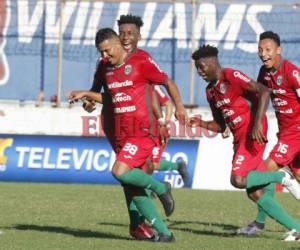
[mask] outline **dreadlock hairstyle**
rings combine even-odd
[[[259,39],[260,41],[266,39],[272,39],[279,47],[280,45],[280,38],[278,34],[272,31],[266,31],[262,33],[261,32]]]
[[[132,14],[128,14],[126,15],[121,15],[119,20],[116,22],[118,22],[118,26],[122,25],[123,24],[135,24],[139,30],[143,25],[144,24],[141,18],[142,17],[131,15]]]
[[[119,39],[118,35],[113,29],[109,28],[101,28],[103,29],[99,29],[96,34],[95,41],[95,46],[97,47],[99,43],[103,42],[105,40],[114,38]]]
[[[192,55],[192,59],[196,61],[197,60],[201,58],[213,57],[217,57],[218,55],[218,49],[216,47],[209,45],[204,45],[200,47],[199,48],[199,49],[195,51]]]

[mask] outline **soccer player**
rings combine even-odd
[[[260,100],[266,100],[269,93],[267,88],[249,78],[240,71],[228,68],[222,68],[218,60],[218,52],[217,48],[207,45],[200,48],[193,53],[192,57],[195,61],[195,65],[199,74],[208,84],[206,90],[207,98],[211,108],[214,119],[213,121],[204,121],[200,118],[195,118],[190,121],[191,125],[197,125],[218,132],[222,132],[226,123],[229,127],[234,137],[234,154],[232,164],[231,182],[234,187],[239,188],[245,188],[250,199],[257,203],[259,207],[259,212],[256,219],[256,228],[252,227],[253,235],[260,229],[258,225],[263,225],[267,214],[287,228],[299,231],[300,225],[289,216],[273,198],[274,192],[274,182],[282,183],[290,189],[290,184],[295,182],[291,180],[291,176],[283,172],[278,172],[276,181],[257,184],[255,181],[265,174],[265,165],[261,164],[266,141],[267,123],[266,117],[264,114],[268,103]],[[252,129],[254,129],[254,123],[259,120],[260,135],[261,137],[260,141],[254,140],[251,136]],[[259,115],[255,116],[256,111]],[[248,235],[252,233],[248,231]]]
[[[118,21],[120,41],[127,52],[131,53],[142,52],[137,47],[138,42],[141,38],[140,29],[143,23],[140,17],[131,15],[122,15]],[[123,184],[130,220],[130,226],[129,231],[131,236],[138,239],[152,237],[151,229],[144,222],[144,218],[140,214],[134,203],[130,194],[133,187],[127,187]],[[158,141],[156,146],[153,150],[153,161],[147,161],[148,165],[148,172],[152,174],[153,168],[160,171],[169,170],[177,170],[185,183],[188,181],[188,175],[186,163],[182,161],[175,163],[163,160],[159,161],[164,149],[165,145],[163,145]],[[102,107],[101,117],[103,129],[109,141],[113,148],[115,147],[115,141],[113,129],[114,124],[113,111],[108,97],[107,100]],[[161,125],[166,125],[171,118],[173,105],[172,104],[163,93],[159,86],[155,86],[154,89],[159,101],[162,106],[166,106],[166,118],[163,120]],[[100,92],[101,88],[97,76],[90,91]],[[94,109],[94,105],[90,105],[92,102],[86,102],[85,107],[86,111],[91,111]],[[164,129],[163,126],[159,129]]]
[[[142,51],[137,48],[138,43],[141,38],[140,30],[143,25],[142,19],[138,16],[129,14],[127,15],[121,15],[118,21],[119,32],[119,36],[122,44],[125,50],[130,53],[134,53],[137,51]],[[188,183],[188,173],[186,163],[182,160],[176,163],[164,160],[160,160],[162,154],[166,145],[166,144],[155,147],[154,150],[153,161],[148,163],[149,168],[153,170],[164,171],[168,171],[177,170],[181,176],[184,183]],[[154,90],[156,95],[161,106],[166,106],[166,119],[160,119],[160,123],[163,125],[167,125],[171,119],[173,107],[172,104],[168,98],[162,91],[159,86],[155,86]],[[95,81],[90,91],[100,92],[99,82]],[[90,112],[94,110],[94,105],[91,103],[85,102],[85,109]],[[110,134],[112,121],[108,118],[110,122],[103,124],[110,128],[108,132]],[[111,112],[107,111],[102,113],[107,117],[112,117]],[[104,116],[102,114],[102,119],[106,120]],[[103,107],[105,111],[107,107]],[[103,131],[106,131],[105,127]]]
[[[260,34],[258,49],[258,55],[263,64],[258,75],[258,81],[265,85],[269,89],[268,96],[261,97],[260,107],[267,106],[268,98],[271,98],[272,103],[277,119],[279,132],[277,134],[278,139],[277,143],[273,148],[266,162],[266,166],[269,171],[277,171],[273,172],[258,173],[254,171],[248,175],[247,185],[249,188],[274,182],[280,182],[285,174],[294,177],[299,181],[300,179],[299,157],[300,149],[300,105],[299,101],[300,95],[300,70],[293,63],[281,57],[281,52],[280,39],[279,35],[271,31],[267,31]],[[274,214],[273,217],[279,221],[277,217],[281,217],[281,223],[291,230],[285,240],[290,241],[300,239],[300,229],[299,224],[290,219],[285,217],[280,213],[280,209],[275,209],[269,196],[265,194],[256,202],[264,205],[265,209],[272,210]],[[253,138],[260,142],[266,139],[261,130],[261,116],[265,113],[258,113],[256,119],[253,131]],[[296,199],[300,199],[300,186],[293,178],[293,185],[288,186],[288,190],[294,195]]]
[[[135,194],[133,199],[140,212],[151,224],[156,229],[158,233],[157,241],[163,241],[167,242],[174,241],[174,237],[163,222],[151,200],[145,193],[145,188],[148,188],[156,193],[160,199],[164,207],[166,215],[168,216],[174,211],[174,203],[170,191],[165,184],[160,183],[144,172],[139,169],[152,154],[152,150],[156,144],[152,138],[151,129],[151,121],[152,115],[147,111],[151,110],[151,94],[152,88],[147,85],[147,83],[156,83],[165,84],[170,95],[175,104],[179,116],[186,117],[185,113],[178,90],[174,82],[168,80],[167,75],[159,69],[150,56],[145,52],[128,54],[123,48],[119,38],[112,29],[106,28],[98,31],[96,37],[96,45],[104,60],[99,65],[96,72],[97,78],[107,90],[111,98],[115,122],[116,150],[117,154],[115,162],[112,169],[112,173],[117,180],[121,183],[127,185],[135,186]],[[97,101],[97,93],[90,92],[78,93],[73,92],[70,97],[70,100],[83,98],[83,96],[91,98]]]

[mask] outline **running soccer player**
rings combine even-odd
[[[119,32],[119,36],[122,44],[125,50],[130,53],[134,53],[137,51],[142,51],[137,47],[138,43],[141,38],[140,30],[143,24],[141,17],[129,14],[127,15],[121,15],[118,21]],[[188,174],[186,162],[182,160],[176,163],[169,161],[164,160],[160,160],[166,144],[154,147],[153,162],[148,162],[149,168],[153,170],[164,171],[168,171],[177,170],[181,176],[184,183],[188,183]],[[166,107],[166,119],[160,119],[160,125],[167,125],[171,119],[172,113],[172,103],[168,99],[168,98],[162,91],[158,85],[154,89],[159,102],[161,105]],[[111,117],[112,110],[109,107],[107,111],[106,104],[102,113],[102,119],[106,120],[109,119],[107,123],[103,123],[104,126],[108,127],[108,132],[104,127],[104,132],[111,133],[111,124],[113,121],[109,118],[105,119],[104,117]],[[91,91],[98,92],[101,90],[101,86],[99,86],[99,82],[94,81]],[[92,102],[85,102],[85,109],[90,112],[94,110],[94,105],[92,105]]]
[[[262,183],[259,185],[252,185],[260,175],[264,175],[265,165],[261,164],[266,141],[267,127],[267,120],[264,114],[267,106],[267,102],[258,101],[258,95],[262,100],[267,100],[268,92],[267,88],[249,78],[240,71],[228,68],[222,68],[218,60],[218,52],[217,48],[207,45],[200,48],[193,53],[192,57],[195,61],[195,65],[199,74],[208,84],[206,90],[207,98],[211,108],[214,119],[213,121],[204,121],[200,118],[191,118],[190,125],[197,125],[218,132],[222,132],[225,128],[225,123],[229,126],[234,138],[234,154],[232,163],[231,184],[235,187],[240,189],[245,188],[250,199],[257,203],[259,207],[259,212],[256,219],[256,223],[264,223],[267,214],[286,227],[286,228],[300,230],[300,225],[289,216],[273,198],[274,192],[274,182]],[[290,175],[279,171],[277,182],[283,184],[288,188],[295,184]],[[251,136],[252,129],[254,129],[254,124],[258,119],[261,139],[260,141],[254,140]],[[260,229],[256,228],[253,232],[253,235]],[[255,179],[253,173],[257,173]],[[252,232],[247,232],[248,236]],[[255,116],[256,111],[259,115]],[[263,185],[266,188],[262,189]]]
[[[140,29],[142,27],[143,23],[140,17],[131,15],[122,15],[118,21],[120,41],[127,52],[131,53],[142,52],[137,47],[138,42],[141,38]],[[135,193],[130,190],[135,188],[126,186],[123,183],[124,192],[126,199],[130,221],[129,234],[137,239],[151,238],[153,234],[151,229],[148,225],[144,223],[144,217],[140,215],[131,197],[130,193]],[[177,170],[186,184],[188,180],[188,173],[186,163],[182,161],[175,163],[163,160],[159,161],[166,143],[162,144],[158,141],[156,146],[153,150],[153,161],[147,161],[148,165],[143,167],[148,167],[148,173],[152,173],[153,169],[162,171],[169,170]],[[113,127],[115,122],[111,102],[107,97],[102,108],[101,115],[102,127],[113,149],[115,148],[115,139]],[[156,95],[161,105],[166,107],[166,117],[164,120],[160,119],[161,129],[165,129],[163,125],[167,125],[169,120],[171,119],[173,106],[172,104],[163,93],[159,86],[155,86],[154,89]],[[91,91],[100,92],[102,86],[100,85],[101,81],[98,80],[96,75]],[[94,107],[91,102],[86,102],[85,107],[86,111],[92,111]]]
[[[128,54],[123,48],[119,38],[112,29],[106,28],[98,31],[96,37],[96,45],[104,59],[98,67],[96,74],[103,85],[111,97],[114,114],[115,123],[116,149],[117,154],[115,162],[112,169],[112,173],[117,180],[123,184],[135,186],[135,195],[133,199],[140,212],[151,224],[158,232],[157,241],[163,241],[167,242],[174,241],[174,237],[163,222],[151,200],[145,193],[144,189],[148,188],[156,193],[160,199],[164,207],[167,217],[174,211],[174,202],[169,189],[166,185],[159,182],[139,169],[152,154],[152,150],[156,144],[151,135],[151,114],[148,114],[152,88],[147,85],[147,83],[156,83],[165,84],[180,116],[185,117],[185,113],[178,90],[174,82],[168,80],[167,75],[158,68],[149,55],[145,52]],[[92,98],[93,92],[85,92],[82,94],[70,95],[70,100],[84,97]],[[122,95],[122,101],[113,101],[118,97]]]
[[[261,98],[260,107],[266,106],[270,97],[277,119],[279,132],[277,134],[278,139],[277,143],[273,148],[266,162],[266,166],[269,171],[276,171],[261,173],[254,171],[248,175],[247,185],[249,188],[274,182],[281,182],[285,175],[290,175],[293,181],[287,188],[295,197],[296,199],[300,199],[300,187],[294,177],[299,181],[300,179],[299,157],[300,149],[300,92],[300,71],[293,63],[281,57],[281,52],[280,39],[279,35],[271,31],[267,31],[260,34],[258,49],[258,55],[263,64],[258,75],[258,81],[265,85],[269,90],[268,95]],[[282,215],[281,209],[277,208],[271,198],[266,193],[256,202],[265,207],[265,210],[273,211],[273,217],[287,228],[291,230],[285,239],[287,241],[294,241],[300,239],[300,226],[287,216]],[[261,117],[265,113],[258,113],[253,130],[253,138],[260,142],[265,141],[265,136],[261,131]]]

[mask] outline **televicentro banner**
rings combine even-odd
[[[87,137],[51,136],[11,135],[0,135],[0,180],[5,181],[44,182],[75,183],[87,183],[114,184],[118,183],[111,174],[111,168],[115,159],[115,155],[105,138]],[[166,160],[176,161],[180,159],[185,159],[188,163],[189,173],[191,178],[186,186],[191,187],[196,163],[199,141],[197,140],[171,140],[163,156]],[[154,173],[156,179],[170,181],[174,187],[182,187],[183,183],[177,171]]]

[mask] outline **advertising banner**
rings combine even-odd
[[[115,160],[115,155],[106,139],[97,137],[45,136],[15,135],[0,135],[0,181],[40,182],[75,183],[119,184],[111,174],[111,168]],[[186,186],[191,187],[196,164],[199,140],[171,140],[163,155],[166,160],[170,160],[174,162],[180,159],[185,160],[188,164],[190,179]],[[154,175],[158,180],[170,182],[174,187],[182,187],[183,183],[177,171],[167,172],[155,172]]]

